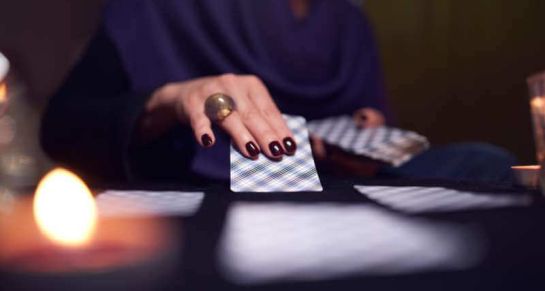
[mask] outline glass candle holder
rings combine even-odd
[[[21,190],[34,186],[42,174],[48,166],[47,161],[41,150],[38,137],[40,117],[39,108],[31,102],[25,85],[17,76],[13,66],[8,62],[7,58],[0,53],[0,201],[5,193],[15,193]],[[2,207],[0,204],[0,212]]]
[[[1,53],[0,54],[0,117],[4,114],[7,106],[7,88],[6,84],[7,74],[9,70],[9,63],[6,57]]]
[[[541,165],[545,160],[545,72],[544,72],[530,76],[527,80],[530,98],[530,103],[532,120],[535,145],[537,162]]]

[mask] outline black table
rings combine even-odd
[[[358,178],[344,178],[332,176],[321,176],[325,192],[317,193],[231,193],[227,184],[210,184],[203,186],[171,185],[151,186],[143,186],[134,185],[114,188],[191,191],[202,191],[206,193],[205,198],[198,212],[192,217],[169,217],[168,220],[174,228],[180,228],[178,240],[180,248],[176,253],[176,264],[173,272],[165,275],[157,290],[374,290],[545,290],[545,211],[543,200],[538,192],[505,185],[444,181],[405,180],[373,180]],[[353,204],[376,204],[352,188],[354,184],[398,186],[438,186],[485,193],[502,192],[532,195],[534,201],[531,206],[481,210],[471,210],[443,213],[433,213],[418,215],[432,221],[470,225],[478,230],[487,243],[486,252],[478,264],[466,269],[451,271],[433,271],[398,275],[352,275],[334,279],[308,282],[277,282],[258,285],[240,286],[229,281],[218,268],[216,250],[224,227],[229,207],[234,203],[242,201],[266,203],[279,201],[308,204],[326,202]]]
[[[243,290],[403,290],[545,290],[545,214],[541,197],[537,191],[531,191],[506,185],[496,185],[462,182],[402,180],[364,180],[355,178],[321,177],[326,191],[322,193],[272,193],[268,194],[230,193],[226,184],[220,184],[183,190],[201,190],[207,193],[200,211],[194,216],[189,218],[172,218],[174,222],[184,226],[184,231],[181,239],[184,243],[179,267],[176,274],[169,279],[167,290]],[[421,273],[390,276],[353,276],[318,282],[280,282],[251,286],[238,286],[225,279],[216,265],[216,250],[229,206],[238,201],[266,202],[286,201],[300,203],[332,202],[354,204],[374,203],[353,189],[353,185],[363,183],[370,185],[386,185],[439,186],[479,192],[498,192],[529,193],[536,200],[528,207],[462,211],[446,213],[434,213],[419,215],[434,221],[452,222],[471,225],[477,228],[488,243],[485,255],[478,265],[465,270],[451,271],[436,271]]]

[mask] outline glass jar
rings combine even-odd
[[[26,98],[25,87],[16,77],[10,69],[10,65],[5,56],[0,53],[0,207],[6,204],[1,201],[10,201],[9,196],[20,192],[28,193],[36,184],[40,176],[43,172],[43,167],[45,159],[41,151],[38,140],[38,136],[40,115],[39,110]]]

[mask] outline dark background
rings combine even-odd
[[[545,69],[545,36],[542,19],[545,9],[545,0],[479,0],[471,1],[449,0],[367,0],[365,6],[375,27],[381,50],[390,100],[401,126],[418,131],[428,136],[434,144],[462,141],[486,141],[505,147],[515,153],[524,164],[535,161],[525,76]],[[104,0],[19,0],[0,2],[0,49],[10,57],[18,76],[28,87],[28,96],[41,108],[46,98],[62,81],[70,66],[77,58],[97,23]]]
[[[528,75],[545,69],[545,33],[542,14],[545,10],[545,0],[477,0],[471,1],[449,0],[413,0],[409,1],[389,0],[368,0],[365,5],[375,26],[380,44],[390,97],[402,126],[415,129],[430,137],[433,144],[461,141],[487,141],[507,148],[512,151],[525,163],[535,161],[531,123],[525,79]]]

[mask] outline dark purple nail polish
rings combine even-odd
[[[283,154],[284,154],[283,150],[279,142],[275,141],[269,144],[269,148],[271,152],[274,156],[279,156]]]
[[[256,157],[260,152],[259,148],[252,142],[248,142],[246,145],[246,149],[250,155],[252,157]]]
[[[202,143],[205,147],[209,147],[211,146],[213,142],[211,138],[208,134],[203,134],[205,135],[202,135],[201,139]]]
[[[289,155],[293,155],[296,151],[297,149],[297,145],[294,140],[290,137],[288,137],[283,140],[284,148],[286,149],[286,153]]]

